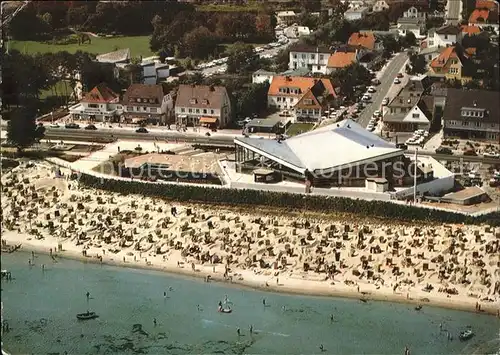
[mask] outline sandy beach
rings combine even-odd
[[[487,226],[440,225],[430,226],[368,221],[361,217],[356,223],[327,218],[273,215],[264,209],[244,213],[220,206],[190,205],[133,195],[128,196],[84,188],[66,178],[70,172],[62,170],[64,176],[55,178],[55,167],[47,163],[37,163],[31,167],[22,166],[2,176],[2,242],[11,245],[22,244],[22,250],[53,254],[55,263],[59,257],[82,259],[88,261],[130,267],[149,268],[204,278],[207,282],[220,281],[278,292],[350,297],[365,300],[374,299],[437,306],[498,314],[500,307],[500,229]]]

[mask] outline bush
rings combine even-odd
[[[232,205],[236,204],[258,206],[269,206],[294,210],[309,210],[324,213],[335,212],[356,214],[361,216],[385,218],[394,220],[411,221],[423,221],[441,223],[455,223],[478,224],[487,223],[493,226],[500,226],[500,213],[496,212],[475,217],[457,213],[403,205],[389,202],[357,200],[348,198],[286,193],[255,190],[225,189],[206,187],[178,185],[148,184],[135,181],[128,181],[108,179],[104,179],[90,175],[82,174],[80,181],[84,186],[101,189],[124,194],[139,194],[144,196],[155,197],[180,201],[195,201],[207,203],[214,203]]]

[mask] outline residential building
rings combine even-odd
[[[427,129],[428,131],[432,117],[432,107],[428,107],[432,98],[430,95],[428,100],[423,100],[422,96],[425,90],[423,81],[418,79],[410,79],[407,85],[400,90],[390,103],[386,106],[383,118],[385,129],[398,132],[412,132],[418,129]]]
[[[493,0],[476,0],[476,4],[475,8],[478,9],[499,10],[498,9],[499,5],[497,1]]]
[[[299,38],[305,36],[309,36],[311,33],[309,27],[305,26],[299,26],[296,24],[293,25],[288,27],[283,30],[284,35],[289,38]]]
[[[291,113],[296,115],[297,120],[315,121],[320,119],[325,108],[337,97],[337,93],[334,89],[333,85],[329,79],[323,78],[319,79],[310,77],[275,76],[270,86],[268,93],[268,106],[291,111]]]
[[[285,25],[290,25],[296,22],[298,17],[296,13],[293,11],[281,11],[276,13],[276,19],[278,24],[280,25],[284,24]]]
[[[347,21],[354,21],[363,19],[368,13],[370,8],[366,7],[362,6],[363,7],[352,8],[348,9],[344,14],[344,19]]]
[[[373,6],[372,12],[381,12],[389,9],[390,7],[388,3],[384,0],[378,0]]]
[[[144,84],[153,85],[157,84],[165,80],[170,76],[170,72],[171,66],[167,63],[162,63],[158,60],[146,60],[141,63],[141,65],[143,72],[143,76],[142,74]]]
[[[193,85],[180,85],[177,92],[175,107],[176,124],[179,126],[192,126],[207,125],[213,127],[223,128],[227,126],[231,119],[231,102],[227,91],[225,87],[221,86]]]
[[[353,64],[357,61],[357,51],[337,51],[329,57],[327,67],[327,75],[334,71],[340,69],[345,68]]]
[[[170,93],[164,93],[162,85],[137,84],[137,83],[129,86],[123,97],[122,103],[124,108],[123,118],[126,122],[130,122],[134,123],[144,121],[152,123],[165,124],[169,123],[173,117],[173,95]]]
[[[267,82],[271,83],[273,79],[273,77],[278,73],[266,71],[262,69],[258,70],[252,74],[252,83],[263,83],[267,81]]]
[[[464,58],[457,53],[455,46],[451,46],[446,48],[439,56],[432,60],[430,64],[430,70],[428,74],[429,76],[438,77],[443,77],[447,79],[455,79],[459,80],[463,82],[469,81],[471,78],[466,77],[463,72],[463,64]]]
[[[419,51],[419,55],[424,57],[427,63],[429,63],[440,55],[445,49],[440,47],[433,46],[428,48],[423,48]]]
[[[406,36],[410,32],[414,34],[417,39],[421,39],[426,37],[425,32],[425,22],[417,18],[405,17],[400,17],[397,22],[397,30],[399,36]]]
[[[305,45],[295,45],[290,49],[289,56],[289,69],[291,70],[301,68],[307,68],[311,71],[326,74],[327,68],[328,60],[332,52],[329,48],[323,47],[317,47]]]
[[[475,90],[449,89],[448,88],[446,102],[443,114],[444,132],[444,137],[459,137],[465,139],[477,139],[490,141],[497,144],[500,140],[500,111],[498,103],[500,102],[500,92],[495,91]]]
[[[122,104],[119,101],[119,95],[114,92],[103,83],[101,83],[95,87],[83,97],[79,103],[70,107],[69,110],[70,116],[72,120],[88,120],[92,122],[111,122],[117,120],[123,112]]]
[[[127,47],[127,49],[122,49],[115,51],[99,55],[96,56],[96,61],[103,63],[121,64],[125,64],[130,63],[131,56],[130,55],[130,51]]]
[[[358,32],[352,33],[348,40],[348,45],[352,47],[360,50],[377,51],[383,51],[383,46],[382,42],[375,34],[371,32],[366,31],[364,32]]]
[[[498,10],[479,9],[475,9],[471,14],[468,21],[470,26],[475,26],[479,27],[484,30],[492,29],[497,35],[499,32],[499,27]]]
[[[427,13],[428,12],[417,9],[417,7],[413,6],[409,8],[404,12],[403,13],[403,18],[410,18],[417,19],[423,22],[425,22],[427,14]]]
[[[428,43],[428,47],[448,47],[460,43],[462,39],[462,35],[461,28],[457,26],[451,25],[446,25],[442,27],[437,29],[429,29],[427,41]]]

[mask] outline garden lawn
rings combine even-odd
[[[148,57],[155,54],[150,50],[149,45],[150,36],[118,37],[91,37],[91,43],[81,44],[83,45],[73,44],[61,45],[55,44],[51,44],[50,41],[39,42],[35,41],[9,41],[9,48],[18,50],[22,53],[30,54],[51,52],[66,51],[70,53],[74,53],[79,50],[96,54],[101,54],[111,52],[116,50],[129,48],[132,57],[140,57],[138,56]]]
[[[290,136],[294,136],[309,131],[314,127],[314,123],[292,123],[286,132],[286,135]]]
[[[40,93],[40,99],[44,99],[50,96],[55,96],[57,91],[58,96],[66,97],[70,97],[72,94],[72,89],[70,84],[68,81],[65,86],[65,84],[63,80],[59,81],[55,84],[55,85],[50,88],[46,90],[42,90]],[[56,90],[53,89],[55,88]]]

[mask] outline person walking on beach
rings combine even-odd
[[[90,296],[90,294],[87,290],[86,295],[87,300],[89,300]]]
[[[167,293],[165,290],[163,294],[165,299],[167,298]]]
[[[250,325],[250,329],[249,330],[250,334],[253,334],[253,325]]]
[[[264,306],[266,306],[266,302],[265,297],[262,302]]]
[[[157,321],[155,317],[153,320],[153,321],[155,328],[157,325]]]
[[[443,326],[441,322],[439,325],[440,332],[441,331],[442,331]]]
[[[319,348],[321,351],[322,352],[326,351],[325,350],[323,344],[320,344]]]
[[[332,324],[334,320],[334,316],[332,313],[330,316],[330,321]]]
[[[238,336],[241,336],[240,328],[237,328],[237,332]]]

